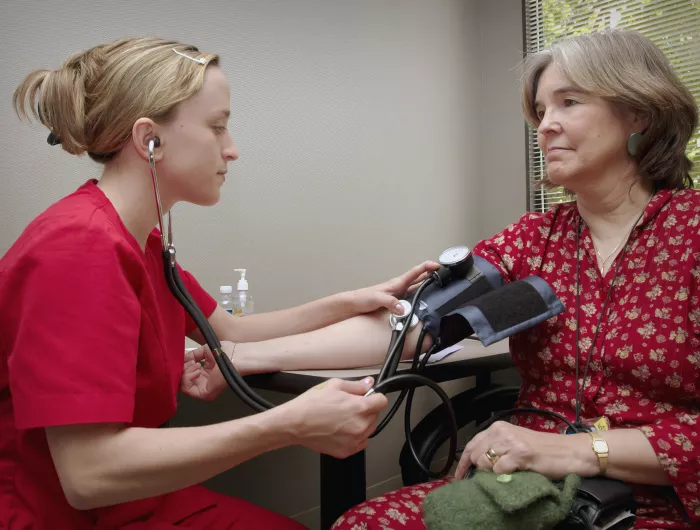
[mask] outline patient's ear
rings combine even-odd
[[[640,111],[630,111],[631,115],[630,117],[631,121],[631,133],[635,133],[644,134],[648,128],[650,123],[650,117],[648,113]]]

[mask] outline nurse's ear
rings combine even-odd
[[[154,158],[156,162],[162,160],[163,155],[161,150],[157,148],[163,144],[160,138],[156,133],[157,126],[153,120],[146,118],[140,118],[135,123],[132,129],[132,143],[138,155],[147,162],[149,161],[149,152],[148,148],[150,140],[154,140],[155,147]]]

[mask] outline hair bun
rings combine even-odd
[[[63,67],[74,70],[78,75],[85,91],[85,95],[89,96],[92,91],[101,78],[107,59],[107,55],[105,54],[102,46],[99,46],[76,55],[68,60]]]

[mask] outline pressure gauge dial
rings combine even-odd
[[[447,249],[439,256],[438,261],[442,267],[436,273],[440,285],[443,286],[448,282],[466,277],[472,267],[474,261],[471,250],[465,246],[456,246]]]
[[[455,246],[443,251],[438,260],[440,264],[446,267],[453,267],[468,260],[471,256],[471,250],[465,246]]]

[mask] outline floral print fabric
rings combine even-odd
[[[646,435],[670,481],[671,487],[635,486],[639,507],[636,528],[700,528],[700,441],[698,434],[700,350],[700,192],[693,190],[661,190],[649,201],[637,225],[633,228],[625,251],[620,253],[604,276],[599,272],[594,245],[588,227],[581,221],[575,202],[558,205],[544,214],[529,213],[497,235],[478,244],[473,251],[498,267],[508,282],[535,275],[547,280],[566,307],[565,313],[510,338],[510,350],[523,381],[517,406],[535,407],[558,412],[573,421],[576,407],[576,232],[581,222],[579,249],[580,263],[580,329],[579,378],[583,377],[587,354],[592,352],[584,389],[581,411],[583,418],[607,417],[612,428],[638,428]],[[336,525],[335,530],[368,529],[424,529],[417,513],[405,502],[416,502],[431,489],[442,484],[438,482],[400,490],[379,501],[369,501],[348,512]],[[518,424],[540,431],[558,432],[559,424],[543,416],[520,416]],[[619,263],[619,270],[594,348],[590,350],[604,301]]]

